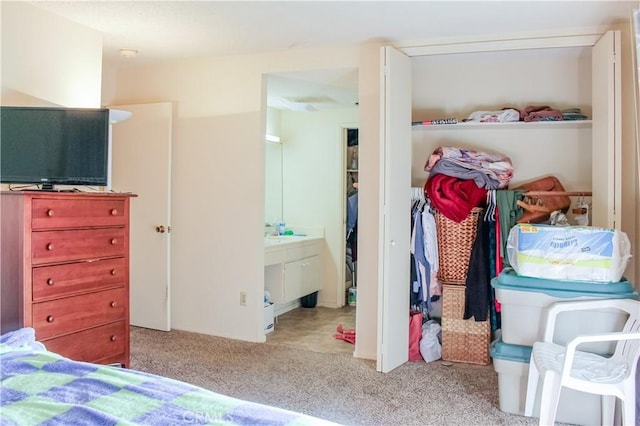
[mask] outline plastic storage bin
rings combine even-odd
[[[270,302],[264,302],[264,333],[266,334],[271,333],[274,329],[274,304]]]
[[[527,346],[506,344],[500,338],[492,342],[490,346],[490,353],[495,370],[498,375],[499,409],[503,412],[520,415],[524,415],[531,347]],[[556,422],[585,425],[601,425],[600,396],[563,388],[560,399],[557,412]],[[534,407],[534,417],[539,417],[539,400],[542,387],[540,383]]]
[[[577,281],[558,281],[519,276],[510,268],[505,268],[501,274],[492,280],[491,284],[495,290],[497,299],[501,305],[501,319],[502,341],[508,344],[532,346],[535,341],[542,340],[544,330],[545,308],[556,302],[575,300],[585,300],[601,298],[630,298],[637,299],[638,295],[628,281],[613,283],[600,283]],[[621,314],[607,311],[592,311],[588,312],[571,312],[563,315],[567,316],[557,323],[554,339],[556,343],[565,344],[577,335],[609,332],[621,328],[625,320]],[[583,349],[600,353],[609,353],[612,345],[606,347],[593,345],[584,345]]]

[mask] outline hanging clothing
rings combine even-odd
[[[496,265],[498,260],[497,253],[497,243],[496,234],[497,230],[495,217],[488,220],[489,224],[489,255],[490,275],[491,279],[495,278],[498,275]],[[491,330],[493,334],[499,329],[501,329],[501,319],[500,308],[495,296],[495,289],[491,285],[490,290],[489,310]]]
[[[509,266],[509,262],[506,249],[507,238],[511,229],[523,213],[523,209],[517,205],[517,201],[522,199],[525,192],[524,190],[500,190],[496,192],[496,201],[500,225],[500,251],[499,255],[501,258],[504,266]]]
[[[351,250],[351,258],[352,262],[357,261],[357,229],[358,207],[358,192],[356,191],[348,196],[347,201],[346,237],[347,245]]]
[[[490,234],[491,222],[484,220],[484,214],[479,214],[478,219],[476,237],[473,243],[470,257],[466,281],[465,302],[465,309],[463,319],[467,319],[474,317],[476,322],[485,321],[488,319],[491,284],[490,286],[491,275],[490,254]]]
[[[412,259],[415,264],[415,280],[412,279],[412,292],[418,295],[415,309],[425,313],[430,311],[431,307],[429,291],[430,272],[431,268],[426,258],[424,250],[424,234],[422,224],[422,209],[426,203],[419,201],[414,204],[412,211],[412,218],[411,241],[410,251],[412,255]]]
[[[411,216],[411,241],[410,245],[411,259],[411,309],[428,314],[432,308],[432,302],[442,295],[442,286],[437,278],[438,266],[438,254],[436,225],[433,211],[430,203],[426,198],[422,197],[412,203]]]
[[[426,273],[430,273],[429,288],[430,299],[433,300],[434,296],[442,296],[442,286],[440,282],[437,278],[437,274],[439,267],[439,262],[437,240],[437,231],[434,215],[428,204],[423,208],[421,216],[422,217],[423,239],[424,243],[423,246],[424,254],[431,269]]]

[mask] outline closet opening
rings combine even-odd
[[[358,211],[358,128],[344,128],[344,137],[346,145],[346,174],[345,199],[346,203],[345,212],[345,278],[346,304],[350,306],[357,306],[357,253],[358,231],[357,227]]]

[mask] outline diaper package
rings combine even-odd
[[[619,282],[630,258],[630,241],[625,233],[617,230],[587,226],[573,226],[563,227],[538,224],[518,224],[510,230],[507,243],[507,253],[510,264],[518,275],[545,279],[598,282]]]

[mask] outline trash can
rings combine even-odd
[[[305,296],[303,296],[300,300],[301,306],[304,308],[315,308],[317,304],[317,301],[318,291],[317,291]]]

